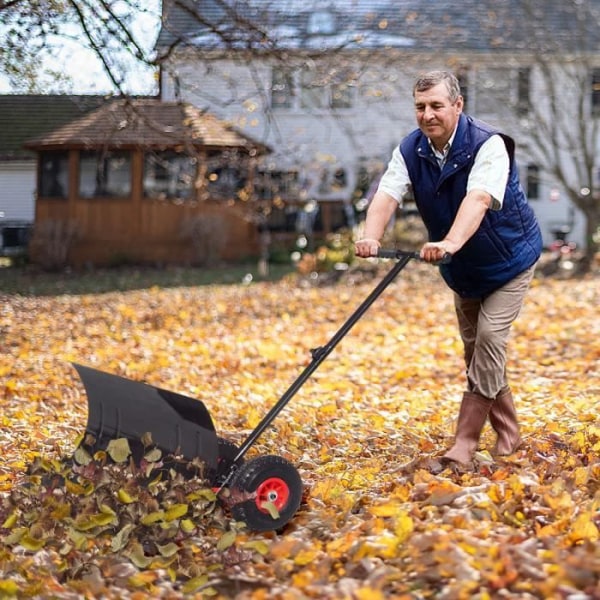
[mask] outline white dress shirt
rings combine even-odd
[[[496,134],[491,136],[479,149],[469,175],[467,185],[467,193],[475,189],[484,191],[492,197],[491,209],[496,210],[501,209],[509,174],[509,156],[501,136]],[[400,205],[405,200],[412,199],[412,188],[406,164],[397,145],[377,188],[391,195]],[[454,133],[442,153],[432,148],[441,168],[444,164],[454,138]]]

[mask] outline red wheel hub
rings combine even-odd
[[[268,478],[259,485],[256,491],[256,505],[262,512],[266,513],[270,512],[263,507],[265,503],[270,502],[276,507],[278,511],[284,508],[288,501],[290,493],[289,488],[285,481],[279,478],[274,477],[272,478]]]

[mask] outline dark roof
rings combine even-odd
[[[28,139],[48,132],[100,106],[105,100],[105,96],[87,95],[11,95],[0,95],[0,160],[15,160],[33,158],[32,152],[23,148],[23,142]]]
[[[31,149],[40,150],[46,148],[95,148],[99,147],[122,148],[144,147],[161,148],[174,148],[187,145],[212,148],[240,148],[253,149],[259,152],[270,151],[267,147],[238,131],[226,123],[188,103],[178,102],[162,102],[156,98],[151,99],[113,100],[94,111],[47,134],[27,141],[26,146]]]
[[[600,0],[575,3],[561,0],[418,0],[291,0],[164,0],[162,25],[156,45],[159,55],[165,55],[173,46],[186,45],[207,49],[232,48],[253,50],[351,48],[408,48],[422,51],[467,52],[471,51],[486,52],[495,50],[530,51],[535,35],[537,48],[552,48],[563,51],[576,45],[580,49],[583,44],[596,53],[600,39],[597,18],[587,18],[586,7],[597,12],[600,7]]]

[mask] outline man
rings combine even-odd
[[[506,376],[506,350],[510,329],[520,310],[542,248],[541,232],[518,179],[513,140],[487,124],[463,113],[463,101],[457,79],[447,71],[432,71],[419,78],[414,85],[413,92],[418,128],[407,136],[394,151],[368,210],[363,237],[355,243],[356,254],[362,258],[376,255],[386,226],[399,204],[411,193],[428,231],[429,240],[420,251],[421,258],[429,262],[439,261],[446,254],[452,255],[451,262],[440,267],[443,278],[454,293],[455,306],[467,369],[467,389],[463,395],[458,416],[454,444],[443,456],[444,462],[470,463],[488,416],[498,438],[492,452],[496,455],[511,455],[521,443],[516,412]]]

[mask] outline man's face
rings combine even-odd
[[[417,123],[422,132],[429,138],[438,150],[442,150],[454,131],[463,107],[463,100],[460,96],[453,104],[450,100],[448,90],[444,83],[440,83],[425,91],[416,91],[414,96]]]

